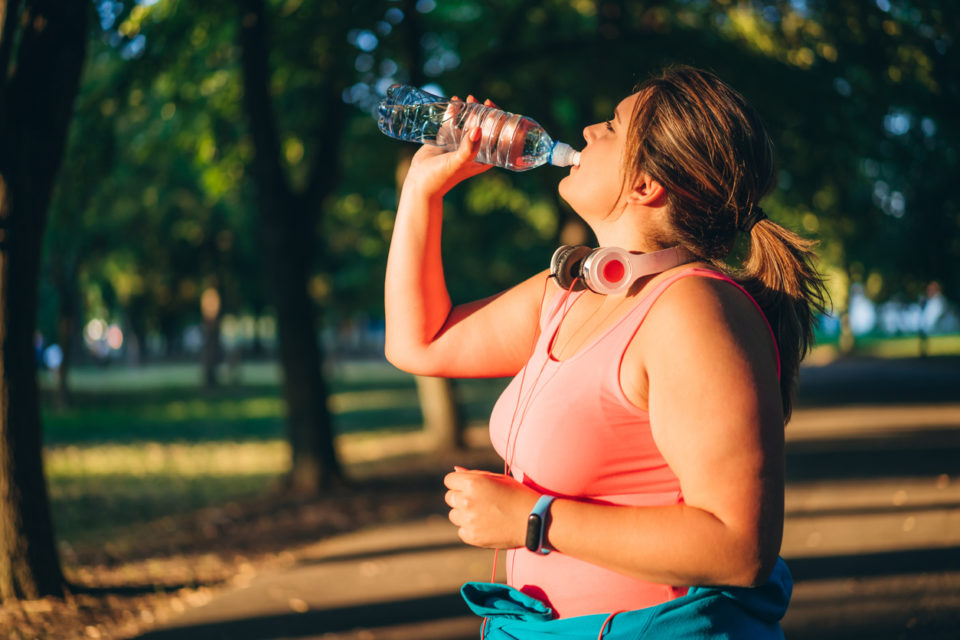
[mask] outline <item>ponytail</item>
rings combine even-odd
[[[780,388],[785,424],[790,419],[799,364],[812,345],[816,313],[825,311],[828,305],[828,296],[821,276],[814,265],[816,241],[804,238],[767,218],[762,213],[746,230],[750,239],[750,249],[746,260],[732,275],[754,298],[762,309],[774,331],[781,362]]]

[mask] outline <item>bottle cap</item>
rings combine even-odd
[[[580,152],[575,150],[568,144],[561,142],[556,142],[551,152],[550,163],[555,166],[563,167],[573,165],[579,165],[580,159]]]

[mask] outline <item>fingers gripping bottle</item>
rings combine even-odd
[[[527,117],[507,112],[481,104],[446,99],[407,85],[390,86],[385,97],[378,105],[378,127],[386,135],[403,140],[432,144],[448,150],[456,149],[465,133],[473,127],[481,127],[482,135],[476,162],[494,165],[515,171],[524,171],[549,163],[560,167],[578,164],[580,153],[565,143],[553,140],[538,123]]]

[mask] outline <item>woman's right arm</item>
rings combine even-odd
[[[403,186],[388,257],[385,282],[386,356],[395,366],[415,374],[448,377],[495,377],[515,374],[525,363],[539,329],[539,312],[547,274],[541,273],[508,290],[489,298],[453,307],[445,283],[441,254],[442,197],[458,182],[491,168],[474,161],[479,145],[479,129],[472,129],[456,151],[446,152],[426,144],[416,153]]]

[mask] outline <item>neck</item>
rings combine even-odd
[[[650,238],[637,234],[626,234],[614,232],[610,233],[595,232],[599,247],[620,247],[632,253],[651,253],[668,248],[674,245],[662,245],[654,241]]]
[[[662,221],[665,215],[660,209],[649,209],[641,210],[630,209],[591,223],[591,227],[600,247],[614,246],[622,248],[633,253],[649,253],[675,246],[675,242],[663,242],[670,234],[664,232]]]

